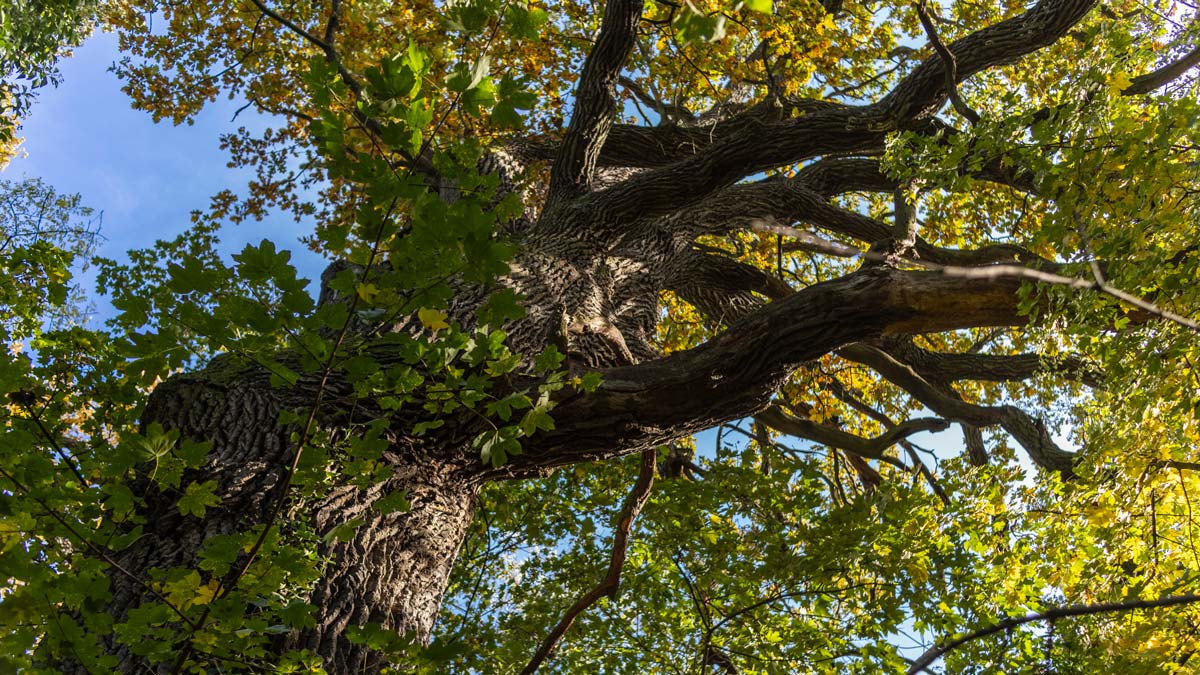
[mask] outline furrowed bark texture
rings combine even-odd
[[[387,663],[376,653],[363,646],[349,643],[343,635],[347,627],[375,624],[428,641],[452,567],[473,513],[476,495],[476,484],[464,482],[460,475],[447,465],[430,462],[415,462],[399,465],[393,479],[367,490],[344,486],[314,507],[314,519],[319,533],[359,516],[365,519],[349,539],[326,547],[324,553],[334,560],[318,583],[309,601],[321,611],[318,627],[298,637],[294,645],[324,656],[330,673],[375,672]],[[404,513],[382,514],[371,507],[376,499],[396,490],[405,490],[413,509]]]
[[[408,439],[398,439],[385,454],[395,467],[392,477],[367,489],[346,485],[335,487],[325,497],[296,504],[279,519],[285,532],[294,518],[309,523],[321,539],[335,527],[360,517],[362,521],[348,540],[324,542],[317,551],[321,558],[330,560],[307,599],[318,608],[315,627],[287,638],[286,647],[306,648],[324,657],[329,673],[374,673],[386,664],[378,654],[346,640],[346,627],[375,623],[421,640],[428,640],[454,562],[473,513],[478,483],[464,479],[465,454],[454,448],[430,452]],[[270,385],[268,373],[256,367],[235,366],[220,358],[207,369],[191,375],[173,377],[155,390],[144,416],[145,423],[157,423],[186,437],[211,442],[214,448],[205,467],[184,476],[184,483],[217,479],[221,505],[208,509],[204,519],[180,515],[175,496],[141,485],[146,500],[147,532],[131,546],[113,557],[122,567],[144,575],[152,568],[195,567],[203,542],[212,536],[242,532],[267,521],[296,447],[291,440],[295,428],[277,424],[280,411],[311,405],[313,391],[302,387],[288,391]],[[111,574],[114,598],[109,611],[118,622],[147,598],[141,587],[126,576]],[[377,499],[404,490],[412,509],[387,515],[371,507]],[[121,658],[121,672],[145,672],[141,662],[129,649],[109,642]],[[165,665],[154,672],[170,672]]]
[[[287,645],[314,650],[332,673],[376,673],[387,665],[381,657],[346,640],[346,628],[372,622],[421,640],[428,640],[482,481],[546,475],[556,467],[631,454],[765,409],[784,381],[801,365],[838,349],[909,391],[933,411],[978,433],[978,426],[1000,426],[1019,439],[1042,466],[1069,471],[1071,457],[1057,448],[1036,420],[1011,405],[987,408],[964,403],[951,386],[960,379],[1004,380],[1029,376],[1046,365],[1034,355],[997,360],[986,355],[941,355],[919,350],[901,336],[976,327],[1020,325],[1017,278],[959,278],[879,264],[794,292],[781,278],[697,245],[697,238],[781,223],[789,234],[802,224],[857,242],[856,248],[816,237],[795,250],[819,250],[843,257],[877,246],[897,248],[893,226],[830,203],[831,196],[859,190],[890,192],[896,187],[872,157],[883,150],[887,132],[953,133],[932,115],[947,101],[947,73],[938,55],[926,59],[875,104],[859,106],[799,99],[773,99],[732,107],[704,126],[667,125],[648,129],[616,124],[615,85],[635,42],[643,4],[637,0],[610,0],[580,81],[570,124],[561,143],[517,145],[495,153],[489,166],[505,183],[530,159],[552,159],[551,178],[540,205],[501,229],[519,248],[509,272],[498,281],[523,296],[527,317],[506,327],[513,350],[528,355],[564,343],[570,370],[602,370],[603,383],[594,394],[563,391],[553,412],[556,430],[529,438],[523,453],[498,469],[483,466],[469,442],[476,430],[463,420],[448,420],[443,437],[419,440],[408,435],[410,420],[392,418],[391,477],[368,490],[339,485],[323,498],[290,505],[285,517],[304,520],[320,535],[356,518],[364,519],[349,540],[322,544],[319,553],[331,561],[307,596],[317,608],[316,628],[286,637]],[[161,495],[143,483],[147,533],[115,558],[142,578],[151,568],[194,567],[202,544],[209,537],[243,531],[268,520],[294,453],[291,429],[276,423],[281,410],[306,410],[318,396],[313,382],[273,389],[265,373],[217,361],[203,372],[171,378],[155,391],[143,419],[214,444],[207,465],[184,480],[216,480],[222,503],[200,519],[178,515],[177,495]],[[1010,62],[1056,41],[1086,14],[1094,0],[1043,0],[1022,14],[947,44],[956,61],[956,80]],[[697,348],[660,358],[655,344],[660,292],[671,289],[703,311],[707,324],[724,331]],[[1048,264],[1008,244],[971,251],[939,249],[917,236],[901,251],[919,260],[951,265]],[[794,419],[793,427],[873,457],[914,429],[913,424],[877,439],[855,439]],[[120,622],[145,599],[142,587],[114,573],[111,613]],[[487,292],[466,288],[450,306],[452,317],[468,325]],[[1032,192],[1029,177],[992,163],[976,177]],[[371,507],[378,498],[397,490],[407,491],[412,511],[385,515]],[[791,179],[738,184],[757,172],[804,162],[806,167]],[[127,648],[110,640],[125,673],[141,667]],[[1086,381],[1096,378],[1078,363],[1056,365]],[[971,445],[986,462],[981,439]],[[336,414],[320,420],[336,430]]]

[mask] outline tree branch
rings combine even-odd
[[[1200,595],[1188,594],[1184,595],[1169,596],[1152,600],[1138,600],[1057,607],[1019,617],[1008,618],[990,626],[979,629],[961,637],[945,641],[929,649],[913,662],[906,674],[915,675],[928,670],[932,664],[947,653],[971,641],[1013,628],[1024,624],[1039,621],[1050,621],[1061,618],[1175,606],[1200,602]]]
[[[748,312],[762,305],[762,301],[753,293],[758,293],[772,299],[780,299],[794,292],[784,281],[759,269],[718,253],[709,253],[693,250],[678,257],[667,274],[663,288],[677,293],[682,298],[693,305],[716,325],[731,324]]]
[[[634,520],[645,505],[653,485],[656,465],[656,450],[652,448],[643,451],[638,479],[622,506],[615,531],[608,573],[592,590],[582,596],[566,613],[542,643],[528,664],[522,671],[522,675],[531,675],[554,651],[576,618],[584,611],[602,597],[614,598],[619,587],[622,568],[625,561],[629,534]]]
[[[598,37],[585,62],[575,96],[570,123],[552,169],[547,207],[590,190],[599,154],[618,112],[615,94],[615,86],[622,68],[635,44],[636,30],[643,8],[643,0],[608,0]]]
[[[1124,95],[1137,95],[1148,94],[1182,76],[1189,70],[1200,64],[1200,46],[1196,48],[1176,60],[1161,67],[1149,73],[1134,78],[1129,86],[1120,93]]]
[[[861,152],[881,147],[885,133],[917,121],[935,112],[946,97],[941,58],[928,58],[877,104],[859,107],[835,107],[772,123],[756,120],[734,134],[721,138],[697,153],[672,164],[646,172],[589,197],[585,207],[594,214],[603,214],[593,220],[599,229],[615,228],[635,217],[665,215],[696,202],[715,191],[755,173],[829,153]],[[1090,10],[1096,0],[1043,0],[1021,15],[984,28],[953,43],[950,48],[957,57],[957,76],[960,80],[988,68],[1012,62],[1058,40]],[[740,119],[741,115],[731,118],[730,123]]]
[[[973,125],[978,124],[980,117],[961,97],[957,87],[957,66],[955,56],[945,45],[940,38],[927,10],[927,0],[919,0],[916,9],[920,21],[932,46],[942,61],[945,74],[945,88],[954,108]]]
[[[865,458],[874,459],[884,459],[884,452],[892,446],[914,434],[927,431],[942,431],[949,427],[950,423],[944,419],[932,418],[907,420],[889,427],[882,435],[872,438],[865,438],[789,414],[778,406],[774,405],[759,413],[755,418],[780,432],[810,440],[820,444],[850,452]]]
[[[531,438],[524,452],[500,470],[478,467],[482,478],[509,478],[584,461],[604,459],[667,443],[678,436],[710,428],[722,422],[751,416],[768,405],[775,390],[801,365],[849,343],[893,333],[935,332],[980,326],[1021,325],[1027,320],[1017,312],[1019,281],[1002,279],[964,281],[933,273],[903,271],[881,267],[854,273],[804,289],[784,299],[766,305],[701,346],[660,359],[626,367],[606,369],[599,389],[592,394],[564,393],[553,413],[557,429]]]
[[[1102,387],[1104,374],[1096,366],[1077,356],[1050,357],[1034,353],[1007,355],[968,353],[945,353],[926,350],[915,345],[911,339],[901,337],[886,340],[883,349],[914,368],[926,379],[950,382],[965,380],[1004,382],[1024,380],[1038,373],[1053,373],[1078,381],[1092,388]]]
[[[911,367],[884,351],[861,342],[838,350],[840,356],[868,366],[889,381],[902,388],[935,413],[943,417],[977,426],[1001,426],[1024,447],[1032,461],[1045,469],[1069,473],[1074,463],[1075,455],[1060,448],[1052,439],[1044,424],[1015,406],[980,406],[963,401],[956,393],[943,391],[939,386],[926,380]]]

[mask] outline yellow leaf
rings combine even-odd
[[[196,595],[192,604],[203,605],[210,603],[214,598],[216,594],[218,586],[217,582],[214,578],[206,584],[201,586],[196,589]]]
[[[423,325],[432,330],[440,330],[449,328],[449,324],[446,321],[447,314],[434,309],[421,308],[418,312],[418,318]]]
[[[1132,83],[1132,81],[1126,73],[1121,72],[1113,75],[1110,79],[1108,84],[1113,91],[1119,94],[1129,87]]]
[[[377,295],[378,289],[376,285],[368,283],[359,285],[356,290],[359,297],[366,302],[371,302],[373,298]]]

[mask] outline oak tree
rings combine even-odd
[[[250,186],[218,194],[185,235],[101,264],[100,286],[119,313],[104,330],[38,330],[30,352],[10,347],[0,377],[8,396],[2,468],[0,657],[29,672],[921,672],[943,661],[948,672],[1193,672],[1197,635],[1197,463],[1198,151],[1195,8],[1180,2],[843,2],[838,0],[531,2],[131,2],[102,8],[126,55],[117,66],[135,107],[180,124],[222,94],[278,121],[262,135],[241,130],[222,139],[234,165],[254,169]],[[283,211],[316,225],[304,242],[331,260],[314,294],[276,241],[224,258],[217,246],[221,226]]]

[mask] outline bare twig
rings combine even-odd
[[[655,448],[643,451],[638,479],[623,505],[616,527],[608,572],[602,580],[590,591],[582,596],[567,612],[545,639],[526,667],[522,671],[522,675],[532,675],[544,661],[550,657],[569,628],[580,614],[604,596],[614,597],[619,587],[622,568],[625,561],[629,534],[634,520],[648,499],[653,483],[657,454]]]

